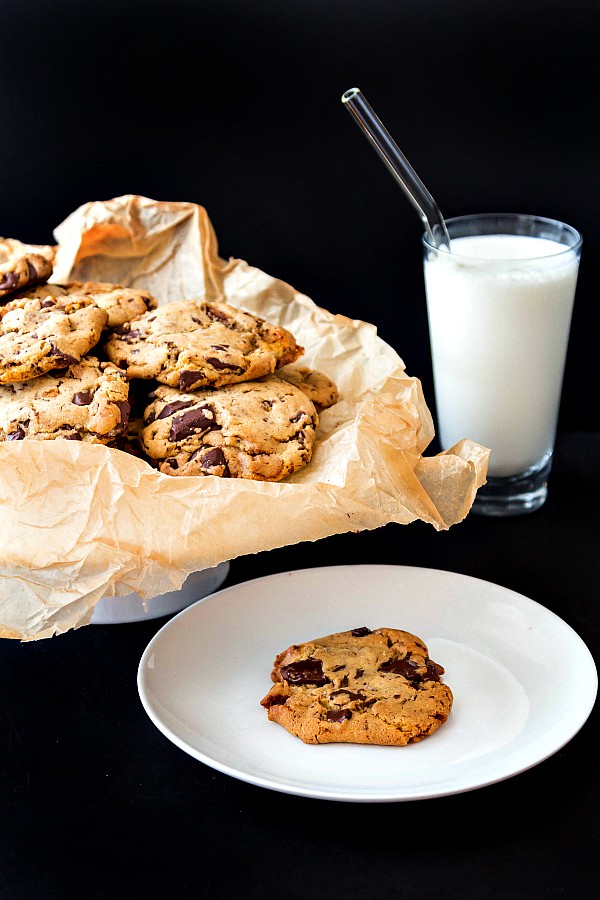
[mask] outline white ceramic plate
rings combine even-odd
[[[158,729],[177,746],[210,767],[252,784],[292,794],[336,800],[374,802],[422,799],[464,792],[506,779],[541,762],[566,744],[587,720],[597,693],[597,673],[591,654],[577,634],[562,619],[532,600],[495,584],[449,572],[412,567],[367,565],[306,569],[269,576],[229,587],[182,611],[157,633],[143,654],[138,671],[138,688],[144,708]],[[443,665],[455,698],[452,714],[442,728],[421,742],[398,748],[344,744],[306,745],[268,718],[259,702],[270,687],[270,673],[275,655],[291,644],[359,626],[400,628],[424,638],[432,658]]]

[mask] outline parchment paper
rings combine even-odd
[[[149,289],[162,304],[181,298],[223,297],[228,302],[289,328],[307,351],[299,362],[326,372],[339,386],[341,401],[322,414],[312,463],[282,483],[269,483],[211,477],[172,477],[160,474],[141,459],[103,446],[58,440],[0,443],[0,499],[4,521],[0,534],[0,636],[31,640],[55,635],[89,623],[95,603],[103,596],[124,596],[134,591],[146,599],[180,587],[189,573],[247,554],[335,534],[421,520],[443,531],[467,515],[478,487],[485,482],[489,450],[467,439],[440,456],[422,456],[435,431],[418,379],[406,375],[401,358],[377,334],[374,325],[330,313],[293,288],[238,259],[223,260],[218,256],[216,236],[205,209],[192,203],[160,202],[129,194],[109,201],[89,202],[75,211],[54,232],[59,246],[52,281],[105,281]]]

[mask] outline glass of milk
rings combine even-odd
[[[582,239],[574,228],[548,218],[511,214],[481,214],[446,220],[452,251],[434,246],[427,235],[423,236],[425,280],[439,435],[443,450],[467,437],[491,449],[487,484],[479,490],[472,510],[489,515],[513,515],[532,511],[544,504],[551,464]]]

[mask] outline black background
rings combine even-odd
[[[435,412],[417,216],[340,103],[342,91],[357,84],[361,88],[430,189],[447,217],[474,212],[525,212],[562,219],[584,233],[584,248],[565,381],[559,429],[596,430],[600,424],[597,384],[598,180],[597,77],[600,6],[591,0],[505,0],[496,3],[477,0],[224,0],[212,3],[189,0],[84,0],[80,3],[1,0],[0,101],[0,233],[30,241],[51,241],[53,228],[81,203],[127,193],[202,203],[214,222],[222,256],[237,256],[290,283],[330,310],[373,322],[404,359],[409,374],[421,377],[429,405]]]
[[[523,212],[560,218],[583,232],[584,246],[560,422],[562,432],[600,431],[597,370],[598,192],[597,74],[600,9],[593,0],[357,0],[281,0],[42,2],[0,0],[0,234],[41,242],[52,240],[52,229],[82,202],[129,193],[204,204],[217,231],[222,256],[237,256],[290,283],[330,310],[373,322],[423,384],[429,405],[434,409],[418,218],[339,102],[345,88],[360,86],[448,216],[490,211]],[[248,785],[199,764],[167,741],[146,717],[138,698],[134,676],[143,649],[164,620],[119,626],[92,626],[35,644],[0,641],[0,895],[15,900],[215,898],[363,900],[409,896],[455,900],[592,900],[600,882],[597,842],[600,804],[596,741],[589,721],[567,746],[530,771],[479,791],[420,803],[380,805],[338,804],[287,796]],[[533,598],[564,618],[598,656],[598,435],[560,435],[548,502],[538,513],[511,521],[472,516],[445,534],[421,524],[341,536],[233,560],[228,584],[286,569],[354,562],[434,566],[493,581]]]

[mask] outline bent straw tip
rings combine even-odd
[[[357,95],[361,93],[360,88],[354,87],[345,91],[341,98],[341,103],[347,103]]]

